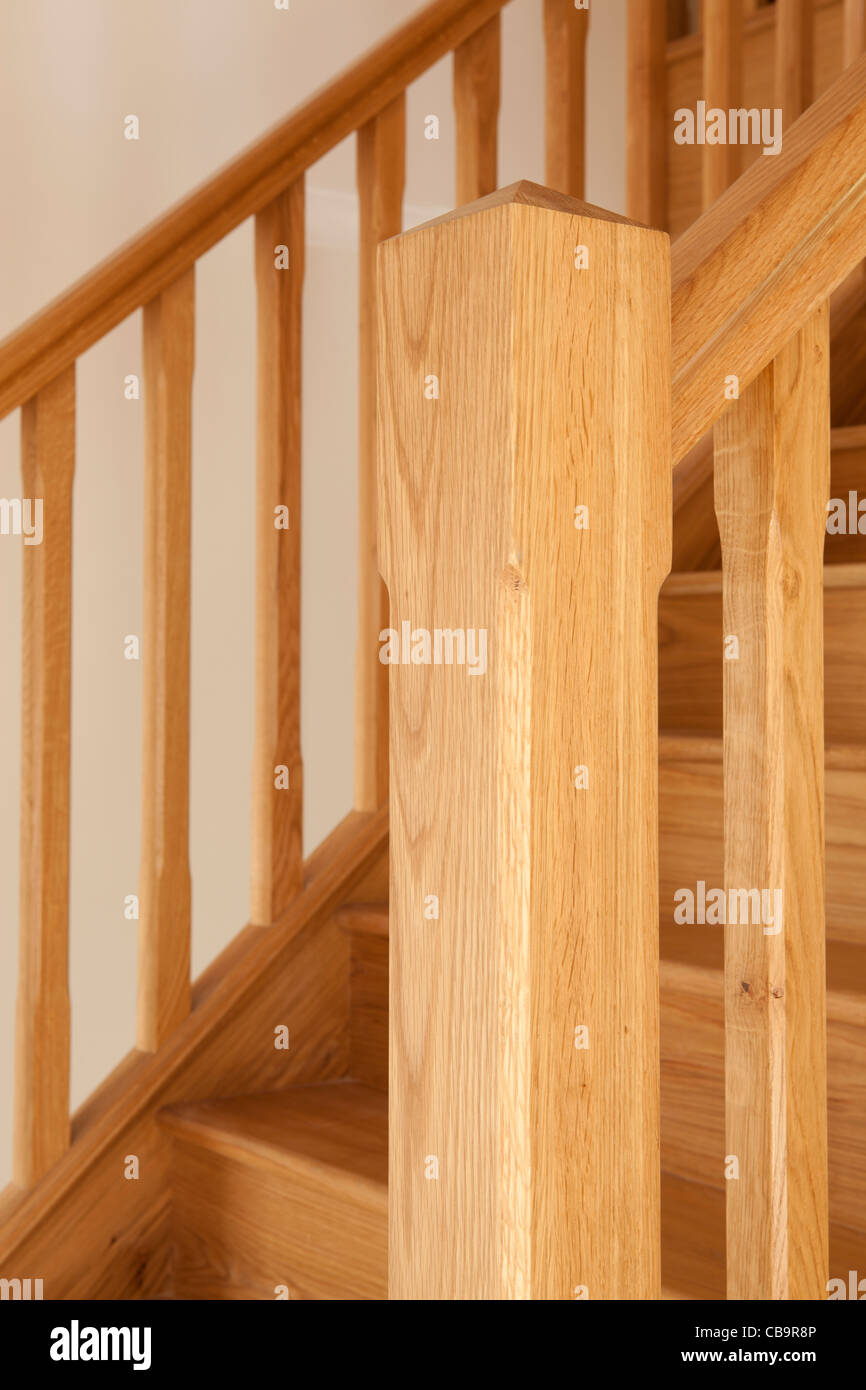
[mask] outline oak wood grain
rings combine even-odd
[[[724,661],[725,886],[728,890],[767,891],[773,898],[773,925],[729,923],[725,926],[726,1152],[739,1160],[739,1177],[727,1183],[728,1298],[825,1298],[828,1273],[826,1044],[825,1036],[824,792],[822,561],[829,479],[829,311],[825,304],[763,372],[716,428],[715,492],[723,559],[723,622],[739,643],[738,658]]]
[[[627,143],[626,198],[628,215],[638,221],[654,227],[665,228],[667,224],[667,188],[666,184],[667,128],[665,118],[667,0],[628,0],[627,19]]]
[[[589,9],[576,9],[574,0],[544,0],[545,72],[545,183],[551,188],[576,198],[584,198],[586,155],[586,49],[589,21]]]
[[[456,123],[456,201],[458,206],[473,201],[494,191],[497,186],[498,119],[500,99],[501,33],[501,15],[497,14],[454,51],[454,99]]]
[[[305,253],[305,194],[303,178],[294,183],[256,216],[255,259],[258,310],[257,391],[255,738],[253,760],[251,872],[251,922],[267,926],[278,919],[301,886],[303,857],[303,769],[301,747],[301,514],[302,440],[302,320]],[[288,526],[276,525],[277,510],[287,508]]]
[[[71,366],[29,401],[22,412],[21,445],[23,500],[34,507],[30,523],[38,528],[30,538],[22,537],[22,725],[19,948],[16,1029],[13,1171],[15,1182],[26,1188],[35,1183],[64,1155],[69,1143],[70,1012],[68,974],[70,801],[70,735],[72,498],[75,461],[75,370]],[[43,514],[40,534],[37,509]]]
[[[743,30],[743,0],[702,0],[701,13],[702,52],[703,56],[702,95],[707,108],[721,108],[724,112],[741,107]],[[701,155],[701,196],[703,209],[709,208],[739,176],[741,165],[741,152],[739,144],[727,142],[721,143],[703,143]]]
[[[145,473],[142,673],[143,699],[142,832],[139,898],[137,1042],[142,1051],[156,1051],[189,1011],[191,894],[189,857],[191,394],[194,357],[194,272],[190,271],[146,307],[143,319],[143,372],[145,423]]]
[[[480,677],[452,664],[391,666],[390,1297],[571,1298],[580,1284],[594,1297],[655,1297],[658,1289],[657,1124],[656,595],[669,561],[670,495],[664,473],[667,425],[667,237],[602,215],[523,185],[384,244],[380,254],[380,549],[391,598],[391,626],[485,630],[490,666]],[[636,358],[625,349],[628,323],[653,347]],[[623,548],[622,517],[637,513],[645,520]],[[589,764],[589,788],[575,790],[575,764]],[[440,375],[440,399],[423,394],[427,374]],[[589,530],[575,529],[575,504],[588,506]],[[587,246],[590,269],[575,269],[575,246]],[[590,1048],[574,1046],[579,1025],[589,1028]],[[439,919],[424,915],[430,894],[439,897]],[[437,1180],[424,1177],[430,1155],[440,1161]],[[606,440],[602,468],[594,440]]]
[[[169,1147],[156,1119],[159,1108],[178,1102],[324,1080],[345,1074],[348,1064],[348,943],[346,933],[329,919],[380,861],[387,842],[387,812],[372,816],[350,814],[306,861],[304,889],[274,928],[246,927],[194,984],[192,1012],[155,1055],[132,1051],[72,1118],[72,1142],[65,1155],[29,1193],[9,1186],[0,1197],[0,1269],[39,1269],[45,1278],[45,1298],[126,1298],[148,1296],[166,1289],[169,1242]],[[123,1157],[128,1153],[139,1155],[141,1176],[137,1183],[123,1179]],[[289,1026],[290,1049],[274,1048],[275,1026]]]
[[[759,159],[672,247],[673,459],[677,463],[727,408],[726,378],[737,376],[740,395],[866,254],[866,178],[866,55],[855,63],[786,132],[779,156]]]
[[[402,205],[405,180],[405,95],[401,95],[358,131],[357,165],[360,217],[359,283],[360,291],[359,334],[359,487],[358,504],[359,554],[355,721],[355,808],[372,812],[388,798],[388,673],[378,660],[380,630],[388,625],[388,598],[380,575],[377,545],[377,450],[376,417],[377,303],[377,251],[380,242],[397,234],[402,228]]]

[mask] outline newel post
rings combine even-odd
[[[390,1014],[390,1297],[400,1299],[651,1299],[659,1296],[659,1110],[657,824],[657,593],[671,560],[669,238],[532,184],[521,183],[381,246],[379,267],[379,548],[391,609],[379,656],[390,664],[391,1003]]]

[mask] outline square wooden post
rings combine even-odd
[[[523,182],[382,245],[379,317],[380,556],[390,595],[390,629],[380,633],[380,658],[389,664],[391,725],[390,1297],[413,1299],[650,1299],[659,1295],[659,1116],[657,806],[657,593],[671,559],[669,244],[666,235]]]

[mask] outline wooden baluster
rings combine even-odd
[[[667,221],[667,194],[666,181],[668,130],[665,109],[667,75],[666,60],[666,0],[629,0],[627,39],[628,97],[627,122],[627,216],[647,225],[664,228]]]
[[[545,0],[544,15],[546,66],[546,185],[577,198],[584,198],[585,173],[585,62],[589,17],[588,8],[577,9],[573,0]]]
[[[478,669],[445,661],[391,666],[390,1292],[392,1298],[573,1299],[581,1286],[594,1298],[656,1298],[659,1294],[657,794],[657,593],[670,562],[669,327],[668,242],[664,234],[563,209],[563,196],[524,183],[512,198],[469,218],[456,216],[386,243],[380,258],[380,544],[394,631],[463,634]],[[440,377],[440,397],[428,399],[423,385],[430,374]],[[577,269],[575,248],[584,248],[591,269]],[[580,342],[580,371],[564,344]]]
[[[737,657],[724,661],[725,882],[727,890],[768,890],[760,924],[725,926],[726,1064],[726,1163],[736,1157],[740,1175],[726,1182],[728,1299],[824,1299],[828,1275],[823,788],[823,551],[829,483],[829,366],[828,313],[826,304],[744,393],[715,428],[715,492],[723,559],[724,633],[729,655],[732,637],[740,644]]]
[[[456,119],[457,205],[462,206],[494,191],[497,186],[497,142],[500,83],[501,24],[498,13],[454,51],[454,99]]]
[[[14,1180],[24,1188],[35,1184],[64,1154],[69,1144],[69,1082],[70,1016],[68,976],[70,797],[70,722],[72,493],[75,458],[75,366],[68,368],[27,403],[22,410],[23,553],[22,768],[19,973],[16,1018],[15,1117],[13,1152]]]
[[[691,32],[691,21],[688,0],[666,0],[664,6],[666,10],[666,38],[671,40],[685,36]],[[653,4],[655,0],[649,0]]]
[[[155,1052],[190,1011],[189,759],[191,391],[194,357],[194,270],[189,270],[145,307],[143,314],[143,360],[145,420],[145,500],[144,517],[142,850],[140,882],[138,1005],[138,1047]]]
[[[813,32],[813,0],[775,0],[775,104],[783,111],[783,130],[787,129],[812,102],[814,49]]]
[[[866,0],[843,0],[843,67],[848,67],[866,52]],[[859,285],[861,291],[866,280],[866,262],[861,262],[852,273],[848,280],[851,285]]]
[[[274,924],[303,885],[303,776],[300,724],[302,316],[305,251],[305,185],[302,177],[256,215],[255,254],[258,312],[258,387],[256,533],[256,707],[253,767],[251,922],[260,925]]]
[[[858,59],[866,50],[866,0],[843,0],[843,67],[847,67]]]
[[[720,108],[726,111],[741,107],[742,65],[742,31],[743,23],[742,0],[703,0],[702,20],[703,50],[702,94],[707,109]],[[706,143],[703,147],[702,168],[702,202],[705,209],[715,202],[738,177],[741,170],[741,147],[735,143],[713,144]]]
[[[402,205],[405,177],[405,97],[404,93],[358,131],[357,168],[360,212],[359,429],[359,598],[356,670],[356,748],[355,801],[357,810],[375,810],[388,799],[388,672],[379,660],[379,632],[389,625],[388,596],[380,576],[377,549],[377,491],[376,468],[377,433],[376,380],[377,327],[376,316],[377,251],[380,242],[400,232],[402,225]]]

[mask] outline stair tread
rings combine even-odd
[[[671,571],[663,582],[660,593],[663,598],[709,594],[722,594],[722,569],[715,569]],[[866,588],[866,562],[854,560],[824,564],[824,588]]]
[[[858,425],[836,426],[831,431],[831,450],[866,448],[866,425]]]
[[[211,1147],[258,1156],[283,1164],[339,1169],[352,1176],[384,1187],[387,1182],[387,1094],[359,1082],[338,1081],[272,1092],[231,1097],[174,1106],[160,1112],[161,1122],[176,1136]]]

